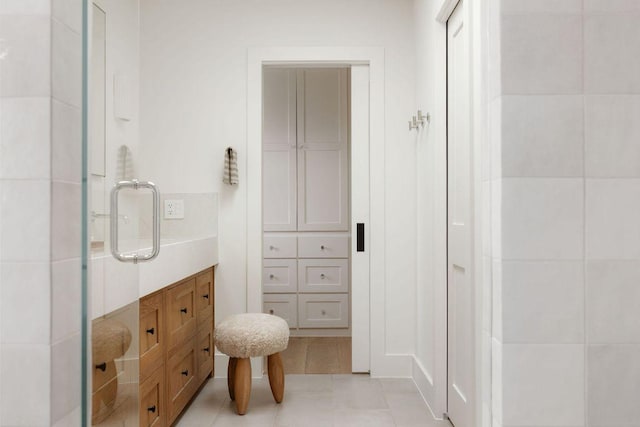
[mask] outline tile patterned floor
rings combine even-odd
[[[284,401],[278,405],[273,401],[267,378],[254,380],[249,408],[245,416],[236,416],[234,404],[230,401],[226,387],[226,380],[218,378],[208,382],[175,425],[179,427],[222,427],[245,426],[276,427],[350,427],[355,426],[380,427],[452,427],[447,421],[435,421],[411,379],[373,379],[366,375],[287,375]]]

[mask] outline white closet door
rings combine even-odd
[[[471,220],[472,205],[471,188],[471,159],[469,63],[468,35],[465,11],[465,2],[461,0],[447,22],[448,99],[448,270],[448,414],[451,421],[456,427],[474,427],[475,387],[473,285],[472,245],[473,227]]]
[[[298,191],[298,231],[347,231],[349,226],[348,209],[348,136],[347,69],[318,68],[298,70],[297,89]]]
[[[265,69],[263,73],[263,180],[263,231],[295,231],[297,223],[296,206],[296,179],[297,174],[296,159],[296,74],[295,70],[276,69]]]

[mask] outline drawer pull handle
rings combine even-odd
[[[325,274],[321,274],[320,277],[321,279],[325,279],[326,275],[325,277]]]
[[[276,247],[272,245],[270,245],[269,247],[270,251],[271,249],[272,251],[276,249]]]
[[[271,273],[269,277],[271,281],[272,280],[275,278],[275,275],[272,274]]]
[[[322,310],[321,313],[322,315],[326,315],[326,311],[324,310]]]
[[[209,299],[209,294],[204,294],[202,297],[205,299]]]
[[[182,308],[181,307],[180,312],[186,314],[188,312],[187,308]]]
[[[205,349],[204,347],[202,351],[209,353],[210,353],[210,347],[206,347]]]
[[[103,363],[95,365],[95,368],[101,370],[103,372],[107,371],[106,370],[106,362],[103,362]]]
[[[273,315],[274,314],[274,310],[272,308],[271,310],[270,308],[269,313]]]
[[[323,245],[322,244],[320,248],[322,249],[320,250],[325,250],[325,246]]]
[[[152,327],[152,328],[146,330],[146,333],[149,334],[154,335],[155,333],[155,328]]]
[[[185,370],[180,373],[184,376],[188,376],[189,375],[189,371],[187,370]]]
[[[154,405],[152,406],[147,408],[149,412],[154,413],[156,412],[156,406]]]

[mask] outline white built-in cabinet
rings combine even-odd
[[[263,243],[263,303],[265,312],[278,315],[288,321],[290,327],[304,335],[303,329],[312,330],[349,329],[349,240],[349,163],[348,70],[344,68],[291,69],[265,68],[263,75]]]

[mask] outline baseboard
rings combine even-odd
[[[412,357],[412,377],[418,389],[431,413],[434,418],[438,420],[442,420],[444,415],[443,411],[437,411],[441,414],[436,414],[433,409],[433,402],[430,402],[431,398],[430,399],[431,392],[429,391],[433,389],[433,379],[428,374],[414,354]]]
[[[216,352],[214,355],[214,378],[227,378],[227,370],[229,357],[224,354]],[[256,357],[251,359],[252,378],[262,378],[263,374],[263,357]]]

